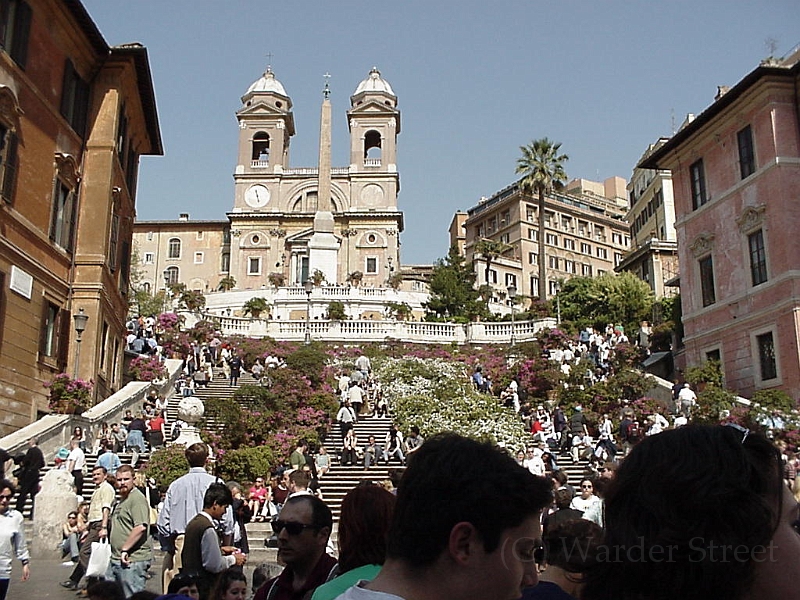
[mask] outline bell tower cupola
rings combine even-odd
[[[294,117],[292,111],[292,102],[280,81],[276,79],[271,67],[267,67],[263,75],[251,85],[241,99],[243,106],[236,112],[240,130],[238,159],[236,174],[253,174],[280,173],[289,166],[289,151],[290,139],[295,133]]]
[[[350,99],[351,105],[348,115],[351,144],[350,171],[356,173],[396,173],[396,138],[400,130],[400,113],[397,108],[397,98],[389,82],[384,79],[377,68],[373,67],[368,76],[360,82]]]

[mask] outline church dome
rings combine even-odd
[[[288,96],[282,84],[276,78],[270,67],[268,67],[264,74],[248,88],[246,95],[248,94],[262,92],[270,92],[289,97]]]
[[[371,93],[384,93],[395,97],[395,95],[390,84],[386,80],[382,78],[379,70],[374,66],[367,77],[357,87],[353,95],[356,96],[362,93],[368,92]]]

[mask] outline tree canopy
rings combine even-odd
[[[455,245],[450,248],[447,257],[437,261],[434,267],[429,284],[430,292],[430,299],[425,305],[429,318],[456,318],[469,319],[478,315],[485,315],[487,311],[485,302],[481,300],[479,291],[475,289],[476,274],[472,268],[459,253]]]
[[[538,195],[538,252],[539,278],[538,287],[540,300],[547,300],[547,267],[545,237],[545,195],[562,187],[567,179],[564,164],[568,159],[567,154],[559,154],[561,144],[552,141],[545,137],[520,148],[522,155],[517,161],[516,172],[523,175],[520,185],[520,190],[524,193]]]
[[[573,321],[578,328],[590,326],[601,329],[610,323],[623,325],[628,334],[637,329],[641,321],[651,319],[654,296],[649,286],[630,272],[624,272],[619,274],[607,273],[597,277],[574,277],[563,282],[559,296],[562,318],[567,321]]]

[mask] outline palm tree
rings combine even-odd
[[[543,301],[547,299],[547,278],[545,248],[545,195],[551,192],[562,188],[567,177],[564,168],[564,162],[568,160],[568,155],[558,153],[562,144],[553,142],[546,138],[532,141],[529,145],[519,147],[523,155],[517,160],[516,173],[524,175],[519,185],[522,192],[531,195],[538,193],[538,251],[539,280],[538,285],[539,299]]]
[[[476,243],[475,252],[480,254],[486,260],[485,273],[485,284],[490,285],[489,279],[490,267],[495,258],[499,257],[512,248],[511,244],[485,238]]]

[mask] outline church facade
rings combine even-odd
[[[327,91],[322,104],[320,134],[320,163],[315,167],[291,167],[290,148],[295,129],[291,98],[270,68],[247,89],[237,114],[239,130],[232,210],[227,213],[227,221],[192,221],[185,216],[177,221],[138,221],[134,227],[135,246],[140,260],[141,283],[154,291],[163,288],[165,280],[205,292],[217,291],[221,280],[232,276],[237,290],[256,290],[277,285],[298,286],[308,279],[323,279],[329,285],[356,282],[363,287],[384,287],[399,267],[399,235],[403,229],[403,214],[398,209],[399,178],[396,147],[400,126],[400,115],[394,90],[375,67],[355,89],[347,113],[349,129],[350,165],[333,168],[330,163],[330,131],[331,107]]]

